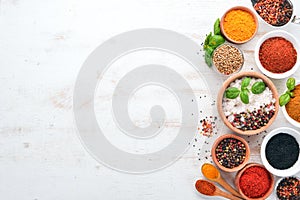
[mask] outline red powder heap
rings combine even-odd
[[[259,59],[263,67],[267,70],[274,73],[283,73],[289,71],[295,64],[297,60],[297,53],[292,43],[289,41],[281,37],[274,37],[268,39],[264,41],[260,48],[259,53]]]
[[[270,187],[271,183],[271,178],[268,171],[262,167],[258,167],[254,166],[249,168],[244,171],[240,178],[239,183],[240,187],[242,191],[247,197],[254,198],[259,198],[264,196],[268,191]]]

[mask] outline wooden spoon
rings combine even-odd
[[[197,180],[195,184],[196,189],[199,193],[210,196],[220,196],[224,197],[228,199],[235,200],[241,200],[242,198],[237,197],[231,194],[224,192],[217,187],[212,183],[208,181],[204,180]],[[206,189],[208,185],[210,189],[208,190],[206,190]]]
[[[214,165],[208,163],[204,163],[206,164],[203,164],[201,170],[203,175],[209,180],[217,183],[221,185],[221,186],[232,194],[238,197],[242,198],[242,196],[230,185],[224,180],[219,171]],[[208,166],[214,168],[218,173],[217,177],[216,178],[212,178],[207,176],[206,175],[203,170],[203,169]]]

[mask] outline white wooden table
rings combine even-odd
[[[0,0],[0,89],[1,93],[0,104],[0,198],[7,200],[42,200],[89,199],[130,200],[135,199],[150,200],[173,199],[201,199],[194,189],[194,182],[201,177],[200,167],[204,160],[199,160],[197,145],[203,146],[203,144],[196,144],[187,151],[180,159],[170,166],[149,174],[134,175],[115,171],[97,162],[83,147],[77,134],[73,117],[72,102],[73,90],[77,75],[83,63],[89,54],[100,44],[115,35],[135,29],[146,28],[162,28],[175,31],[188,37],[200,45],[203,41],[206,33],[210,32],[216,18],[221,17],[225,10],[233,6],[240,5],[251,7],[250,0],[130,0],[93,1],[89,0],[55,0],[51,1],[23,0]],[[246,63],[243,70],[257,70],[254,60],[253,51],[257,41],[263,34],[272,29],[260,20],[258,35],[248,43],[240,46],[245,53]],[[293,33],[299,40],[300,36],[300,26],[291,24],[283,29]],[[282,116],[281,110],[277,120],[271,128],[282,126],[290,126]],[[253,145],[252,161],[260,162],[259,145]],[[283,92],[284,80],[273,81],[279,88],[279,93]],[[300,1],[294,1],[295,13],[300,12]],[[108,76],[106,80],[114,82],[116,77]],[[193,74],[184,76],[189,80],[193,80]],[[106,97],[99,95],[98,104]],[[169,127],[175,127],[179,124],[170,122]],[[299,79],[300,75],[299,71],[294,75]],[[199,68],[205,67],[204,60]],[[231,180],[229,174],[223,174]]]

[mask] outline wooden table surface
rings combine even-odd
[[[120,0],[55,0],[49,1],[27,0],[0,0],[0,89],[1,93],[0,104],[0,198],[7,200],[61,200],[72,199],[131,200],[135,199],[148,200],[187,199],[191,200],[206,199],[195,192],[194,185],[195,181],[202,176],[200,170],[201,163],[211,161],[206,149],[210,148],[211,140],[204,141],[200,133],[195,136],[203,142],[191,142],[189,150],[178,160],[166,168],[150,173],[135,175],[114,170],[96,161],[84,148],[78,136],[74,120],[72,102],[74,85],[81,66],[90,53],[99,45],[115,35],[131,30],[145,28],[161,28],[175,31],[184,35],[200,45],[211,28],[216,18],[221,17],[225,10],[237,5],[251,7],[250,0],[131,0],[124,1]],[[254,47],[260,36],[273,29],[259,19],[259,29],[255,38],[240,47],[245,54],[246,61],[243,71],[250,70],[258,71],[254,61]],[[261,163],[259,153],[261,138],[255,136],[249,139],[252,149],[251,161]],[[100,120],[111,114],[100,106],[108,97],[99,92],[96,96],[99,107],[98,112],[104,114]],[[269,130],[282,126],[292,127],[285,119],[280,111],[276,121]],[[283,28],[300,40],[300,26],[291,24]],[[146,115],[140,120],[140,114],[131,116],[143,125],[149,123]],[[273,80],[279,92],[283,92],[284,80]],[[110,74],[104,78],[106,82],[116,83],[119,77]],[[167,121],[166,125],[176,130],[180,124],[175,121]],[[182,72],[187,81],[195,80],[194,74]],[[295,13],[300,12],[300,1],[294,1]],[[126,149],[126,143],[116,139],[116,144]],[[211,70],[210,73],[217,79],[224,79]],[[233,175],[222,173],[232,183]],[[220,135],[228,131],[224,128],[218,130]],[[203,60],[198,68],[207,68]],[[298,70],[294,76],[300,80],[300,74]],[[115,125],[108,122],[108,130]],[[163,103],[168,104],[168,100],[162,99]]]

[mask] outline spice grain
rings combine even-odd
[[[297,85],[293,91],[292,90],[294,97],[290,99],[289,103],[286,104],[286,107],[285,107],[288,114],[291,118],[299,122],[300,122],[300,90],[300,85]]]
[[[279,200],[299,200],[300,198],[300,181],[298,178],[294,177],[286,177],[281,180],[276,188],[276,193]]]

